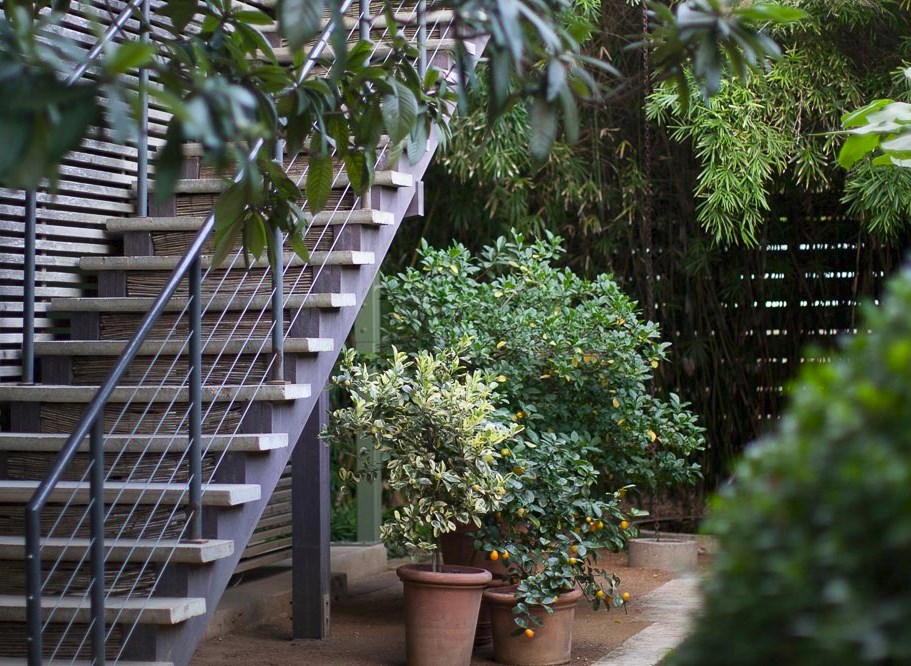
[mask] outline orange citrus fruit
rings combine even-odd
[[[529,639],[534,637],[535,633],[533,629],[528,628],[524,630],[524,635]]]
[[[623,592],[621,596],[624,602],[628,602],[631,598],[631,596],[629,592]]]
[[[500,556],[498,552],[499,551],[494,550],[490,552],[489,556],[490,560],[494,561],[498,560]]]

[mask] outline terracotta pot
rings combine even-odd
[[[493,577],[489,572],[478,568],[449,565],[444,565],[441,572],[433,572],[430,565],[407,564],[398,567],[397,573],[404,586],[407,662],[411,666],[466,666],[470,664],[474,637],[483,590]]]
[[[493,561],[489,559],[487,553],[475,550],[473,538],[469,535],[474,533],[477,528],[473,525],[460,524],[454,532],[446,533],[440,536],[440,545],[444,562],[448,564],[481,568],[490,571],[496,578],[503,579],[507,574],[507,569],[501,560]]]
[[[675,539],[663,537],[659,540],[642,538],[632,539],[628,542],[629,554],[629,567],[650,568],[681,572],[697,570],[698,556],[698,543],[694,540]]]
[[[499,663],[526,666],[542,666],[563,664],[571,660],[573,623],[575,608],[583,593],[577,588],[560,595],[552,607],[555,613],[549,615],[544,608],[532,608],[531,613],[542,621],[541,626],[534,627],[535,635],[530,639],[523,634],[513,635],[517,627],[512,609],[516,602],[515,595],[516,585],[485,590],[484,597],[490,609],[494,646],[494,660]]]

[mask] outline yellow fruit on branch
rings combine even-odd
[[[621,596],[622,600],[626,602],[630,601],[631,597],[630,593],[628,592],[623,592]]]
[[[534,637],[535,633],[533,629],[528,628],[524,630],[524,634],[526,637],[530,639]]]
[[[622,530],[626,530],[630,527],[630,523],[626,520],[622,520],[620,523],[620,526]]]
[[[500,556],[498,551],[494,550],[490,552],[489,557],[490,561],[495,561],[499,560]]]

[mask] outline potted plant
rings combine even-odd
[[[605,495],[598,491],[598,475],[591,461],[590,445],[576,434],[564,438],[548,432],[537,436],[533,431],[501,453],[501,464],[508,464],[507,491],[499,508],[476,533],[475,547],[507,566],[510,586],[489,589],[483,594],[490,613],[495,660],[502,663],[532,665],[567,663],[571,655],[573,615],[577,602],[584,598],[596,609],[622,606],[630,598],[619,591],[619,578],[598,567],[598,552],[622,550],[633,529],[620,504],[626,488]]]
[[[397,571],[404,584],[408,664],[412,666],[465,666],[469,663],[482,590],[492,575],[483,569],[442,564],[438,556],[440,536],[470,522],[480,526],[482,516],[497,510],[507,492],[507,478],[496,469],[500,449],[507,446],[520,427],[501,418],[492,397],[497,384],[483,372],[465,372],[456,349],[432,354],[424,351],[410,356],[394,349],[387,368],[377,371],[357,363],[354,351],[345,351],[340,375],[335,380],[350,393],[350,406],[332,412],[323,436],[330,442],[351,444],[363,437],[375,447],[385,468],[388,486],[404,500],[381,529],[381,536],[388,544],[431,554],[431,564],[403,564]],[[343,480],[357,481],[378,471],[367,466],[355,471],[342,470]]]

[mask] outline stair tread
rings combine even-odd
[[[198,230],[203,224],[206,218],[201,216],[175,216],[171,217],[153,217],[111,218],[106,221],[106,227],[109,232],[116,233],[151,231],[181,231],[190,232]],[[314,215],[309,225],[318,227],[341,223],[357,225],[367,225],[386,226],[394,224],[394,216],[391,212],[374,209],[365,209],[349,210],[323,211]]]
[[[193,597],[183,598],[159,597],[136,599],[109,597],[105,601],[105,618],[107,622],[137,622],[143,624],[168,625],[178,624],[192,618],[204,615],[206,611],[206,599]],[[49,617],[52,622],[89,622],[91,618],[90,600],[86,597],[42,597],[42,616],[46,621]],[[15,622],[24,622],[26,618],[26,596],[8,595],[0,595],[0,621]]]
[[[180,179],[175,182],[174,189],[174,194],[207,194],[223,192],[230,184],[230,180],[219,177],[214,178],[196,178]],[[414,178],[410,173],[393,170],[381,170],[375,172],[374,181],[374,186],[391,188],[410,187],[414,186]],[[338,189],[347,188],[350,184],[350,179],[342,169],[333,180],[332,189]],[[154,183],[150,183],[150,188],[154,190]]]
[[[104,540],[105,560],[118,562],[131,561],[177,562],[181,563],[202,564],[231,556],[234,551],[234,542],[230,540],[206,540],[198,542],[170,539],[137,539],[119,538]],[[91,538],[46,538],[41,541],[42,558],[69,561],[81,561],[92,542]],[[25,556],[25,536],[0,536],[0,560],[23,560]]]
[[[169,661],[125,661],[122,659],[117,659],[117,666],[174,666],[174,663]],[[92,666],[96,662],[80,659],[69,661],[65,659],[57,659],[55,660],[47,660],[43,662],[48,665],[65,663],[69,666]],[[0,657],[0,666],[28,666],[28,659],[18,659],[15,657]]]
[[[54,356],[58,355],[75,356],[104,356],[119,355],[128,342],[124,340],[54,340],[52,341],[35,341],[35,353],[39,356]],[[218,353],[237,354],[272,354],[272,339],[236,340],[212,339],[204,342],[202,354]],[[284,344],[284,353],[313,353],[334,350],[334,338],[287,338]],[[160,353],[166,355],[174,355],[187,352],[187,340],[160,341],[152,340],[143,343],[138,353],[142,355],[152,355]]]
[[[451,38],[428,38],[426,44],[428,53],[455,51],[458,40]],[[286,62],[291,60],[294,51],[286,46],[273,47],[273,52],[278,62]],[[389,44],[379,43],[374,47],[373,55],[383,57],[390,53],[392,48]],[[319,60],[324,61],[334,59],[334,51],[331,45],[327,45],[321,54]],[[475,55],[476,51],[475,45],[468,41],[464,41],[465,51],[468,55]]]
[[[133,312],[144,313],[149,311],[156,299],[152,297],[63,297],[51,299],[49,310],[67,312]],[[356,296],[352,293],[312,293],[310,294],[291,294],[285,298],[285,307],[291,309],[308,308],[331,308],[352,307],[356,305]],[[216,310],[261,310],[271,306],[271,296],[267,294],[250,298],[216,297],[204,301],[204,306],[207,311]],[[165,306],[164,312],[181,312],[185,307],[185,300],[173,297]]]
[[[162,502],[172,504],[187,500],[187,483],[115,482],[105,482],[105,501],[109,503],[113,501],[124,503],[129,502],[151,504]],[[251,484],[213,484],[203,485],[202,502],[204,506],[218,506],[222,507],[235,506],[259,500],[261,495],[260,485]],[[41,483],[36,480],[0,480],[0,502],[18,503],[28,501]],[[60,481],[51,492],[49,502],[56,503],[70,501],[86,504],[90,499],[90,484],[73,481]]]
[[[229,448],[233,452],[259,452],[288,447],[288,436],[283,433],[268,434],[210,435],[203,435],[202,446],[204,450],[215,451],[223,451]],[[105,435],[105,451],[146,452],[182,451],[188,444],[187,436],[157,435],[114,435]],[[69,438],[69,434],[27,433],[0,433],[0,451],[58,452]],[[88,451],[88,438],[87,436],[79,450]]]
[[[117,270],[127,271],[132,270],[158,271],[173,270],[183,259],[183,255],[162,255],[160,256],[99,256],[82,258],[79,263],[80,269],[88,271]],[[369,251],[349,250],[335,250],[331,251],[311,251],[306,261],[295,253],[285,253],[283,257],[284,266],[354,265],[352,266],[371,265],[375,264],[375,254]],[[266,269],[270,266],[268,257],[264,255],[250,265]],[[202,269],[209,268],[213,263],[213,255],[200,255]],[[242,262],[233,267],[238,270],[247,270]],[[231,267],[227,261],[220,269],[225,270]]]
[[[285,401],[306,398],[312,394],[310,384],[298,384],[280,383],[278,384],[209,386],[203,385],[201,391],[203,402],[246,401]],[[46,385],[40,384],[24,386],[3,383],[0,387],[0,402],[88,403],[95,395],[99,387],[94,385],[79,386],[67,385]],[[144,386],[125,385],[114,388],[107,402],[118,403],[137,401],[152,402],[189,402],[189,389],[185,386],[156,385]]]

